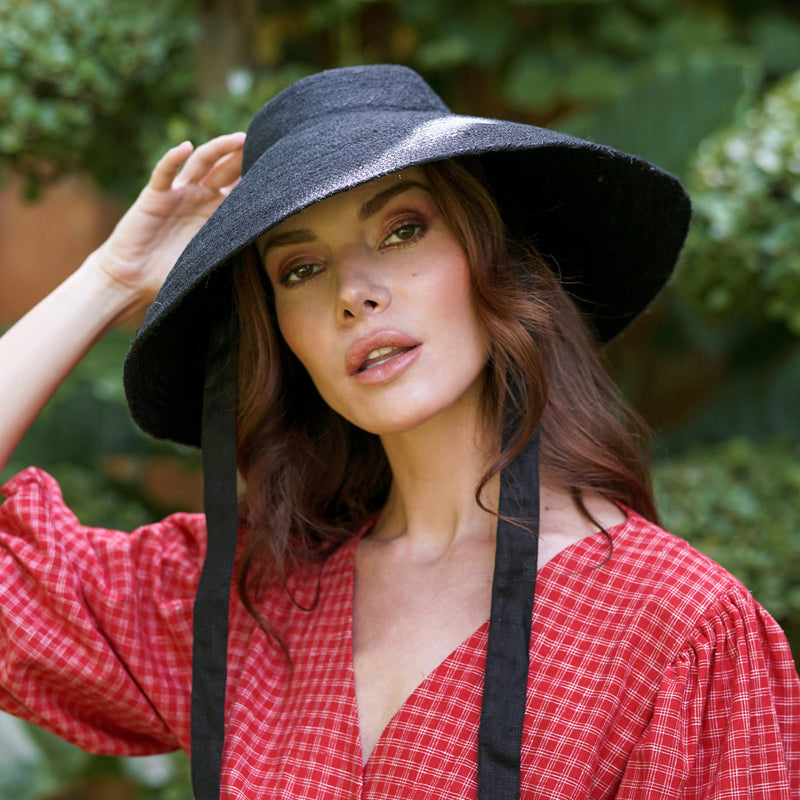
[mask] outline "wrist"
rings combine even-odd
[[[115,276],[114,271],[107,262],[108,258],[102,247],[90,254],[73,276],[81,285],[92,308],[98,315],[105,331],[144,310],[152,300],[151,296],[141,288],[127,283]]]

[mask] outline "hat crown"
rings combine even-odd
[[[360,111],[380,116],[382,112],[426,112],[450,114],[450,110],[441,99],[415,71],[401,65],[369,65],[324,71],[300,80],[281,92],[263,106],[249,124],[243,157],[243,175],[271,147],[281,139],[319,121],[326,116],[347,114]]]

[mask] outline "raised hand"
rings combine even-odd
[[[138,296],[134,307],[140,308],[151,302],[169,271],[186,245],[239,180],[244,133],[235,133],[216,138],[194,149],[188,141],[174,147],[163,156],[154,169],[149,181],[135,202],[120,221],[111,236],[94,254],[95,266],[103,271],[112,284],[133,292]]]
[[[241,156],[244,134],[222,136],[195,149],[187,142],[167,152],[155,168],[146,187],[107,240],[78,269],[28,313],[0,339],[0,470],[23,434],[59,384],[97,339],[113,326],[149,305],[184,247],[238,181],[241,168]]]

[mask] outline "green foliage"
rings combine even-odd
[[[188,800],[192,797],[187,757],[182,753],[134,758],[115,758],[91,755],[38,728],[0,713],[0,798],[19,800],[46,800],[50,798],[106,798],[110,787],[115,786],[114,797],[135,797],[139,800]]]
[[[634,0],[623,4],[599,0],[502,0],[489,4],[476,0],[266,0],[247,4],[246,14],[219,1],[168,0],[145,4],[134,0],[0,0],[0,108],[9,109],[0,133],[0,163],[28,175],[30,190],[66,170],[87,169],[105,186],[130,197],[159,153],[186,137],[198,141],[226,130],[243,128],[256,108],[298,77],[323,68],[363,62],[396,61],[420,68],[456,109],[510,116],[548,123],[579,113],[573,124],[590,135],[625,147],[632,133],[633,150],[683,168],[686,149],[713,126],[730,120],[737,102],[765,70],[769,76],[800,66],[800,13],[788,1]],[[207,71],[198,71],[197,47],[219,46],[219,18],[238,23],[237,40]],[[628,130],[630,109],[644,110],[638,132]],[[706,108],[696,102],[701,86],[715,85]],[[212,76],[215,87],[202,85]]]
[[[736,9],[724,3],[690,3],[679,0],[643,0],[621,4],[601,1],[556,3],[539,0],[509,0],[492,4],[442,2],[431,4],[422,28],[421,16],[406,3],[396,5],[397,21],[417,26],[418,44],[408,61],[425,72],[458,70],[465,81],[479,69],[488,71],[490,92],[495,90],[506,106],[505,114],[530,115],[550,121],[571,113],[591,114],[602,110],[605,104],[629,101],[634,109],[652,80],[657,85],[653,104],[664,101],[683,113],[690,126],[697,106],[684,107],[682,90],[699,91],[683,80],[672,97],[664,97],[658,86],[669,72],[691,65],[702,79],[719,62],[730,64],[736,61],[759,76],[764,68],[770,74],[800,66],[800,25],[783,4],[738,3]],[[727,93],[713,101],[712,110],[720,110]],[[720,119],[730,121],[731,105]]]
[[[129,190],[128,180],[141,177],[143,167],[151,162],[150,140],[163,144],[163,119],[171,109],[182,104],[192,87],[189,56],[199,30],[185,0],[167,0],[157,3],[142,3],[137,0],[0,0],[0,107],[8,111],[0,132],[0,166],[9,166],[29,177],[29,190],[35,193],[40,183],[68,170],[89,169],[107,186]]]
[[[679,174],[685,172],[699,141],[730,121],[739,105],[747,98],[752,98],[762,78],[761,63],[749,50],[720,47],[712,54],[706,52],[680,59],[668,58],[650,63],[635,71],[635,78],[629,81],[625,90],[596,111],[572,116],[558,126],[570,133],[610,145],[652,160],[668,171]]]
[[[695,219],[677,286],[682,296],[702,312],[739,329],[763,319],[782,323],[793,335],[800,335],[800,70],[778,84],[732,128],[702,144],[689,184],[695,207]]]
[[[117,331],[104,338],[78,366],[73,373],[61,386],[19,445],[0,476],[4,481],[20,470],[32,464],[50,472],[59,480],[66,501],[84,524],[127,530],[154,520],[175,509],[158,504],[143,493],[141,484],[149,459],[159,457],[179,460],[189,469],[198,469],[199,455],[194,451],[147,437],[135,426],[128,412],[121,381],[121,364],[129,344],[129,334]],[[108,469],[109,459],[122,455],[122,468]]]
[[[290,64],[283,68],[267,71],[256,71],[244,67],[231,70],[226,77],[227,94],[222,100],[218,97],[204,98],[196,97],[184,103],[182,107],[173,111],[166,121],[166,137],[169,143],[178,143],[186,139],[199,142],[230,131],[245,130],[254,113],[267,100],[291,84],[314,70],[295,64]],[[153,162],[160,150],[154,147],[152,155]]]
[[[756,18],[751,27],[751,40],[758,50],[763,56],[767,70],[772,75],[782,75],[790,72],[797,68],[800,50],[800,22],[775,12],[768,10]]]
[[[737,576],[787,631],[796,658],[800,656],[800,538],[798,534],[798,505],[800,501],[800,446],[797,441],[774,440],[758,447],[745,439],[738,439],[689,453],[677,459],[659,464],[655,471],[655,485],[666,528],[686,539]]]
[[[701,407],[684,424],[664,436],[671,449],[685,450],[694,444],[720,442],[734,435],[742,435],[755,442],[765,442],[777,436],[786,435],[800,438],[800,342],[787,339],[785,331],[777,326],[767,326],[750,332],[737,347],[723,352],[728,362],[721,374],[723,378]],[[708,374],[699,374],[696,379],[711,385],[714,379]]]

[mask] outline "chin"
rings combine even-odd
[[[441,380],[388,385],[382,389],[372,389],[366,394],[359,393],[346,398],[335,392],[320,392],[324,400],[330,407],[356,427],[376,436],[395,436],[413,432],[426,427],[432,429],[435,424],[452,425],[462,428],[474,421],[481,412],[481,402],[484,377],[483,372],[473,381],[451,381],[448,385]]]
[[[409,433],[425,425],[434,415],[426,415],[418,416],[409,417],[385,417],[381,419],[368,419],[347,417],[352,424],[368,433],[376,435],[380,437],[387,436],[401,435],[405,433]]]
[[[432,404],[427,402],[412,408],[412,403],[406,402],[399,408],[392,411],[391,407],[383,406],[377,414],[368,417],[362,412],[346,417],[351,423],[369,433],[379,436],[396,436],[414,432],[424,428],[430,428],[437,423],[446,424],[451,423],[461,425],[465,422],[464,416],[465,404],[461,402],[463,395],[450,402]]]

